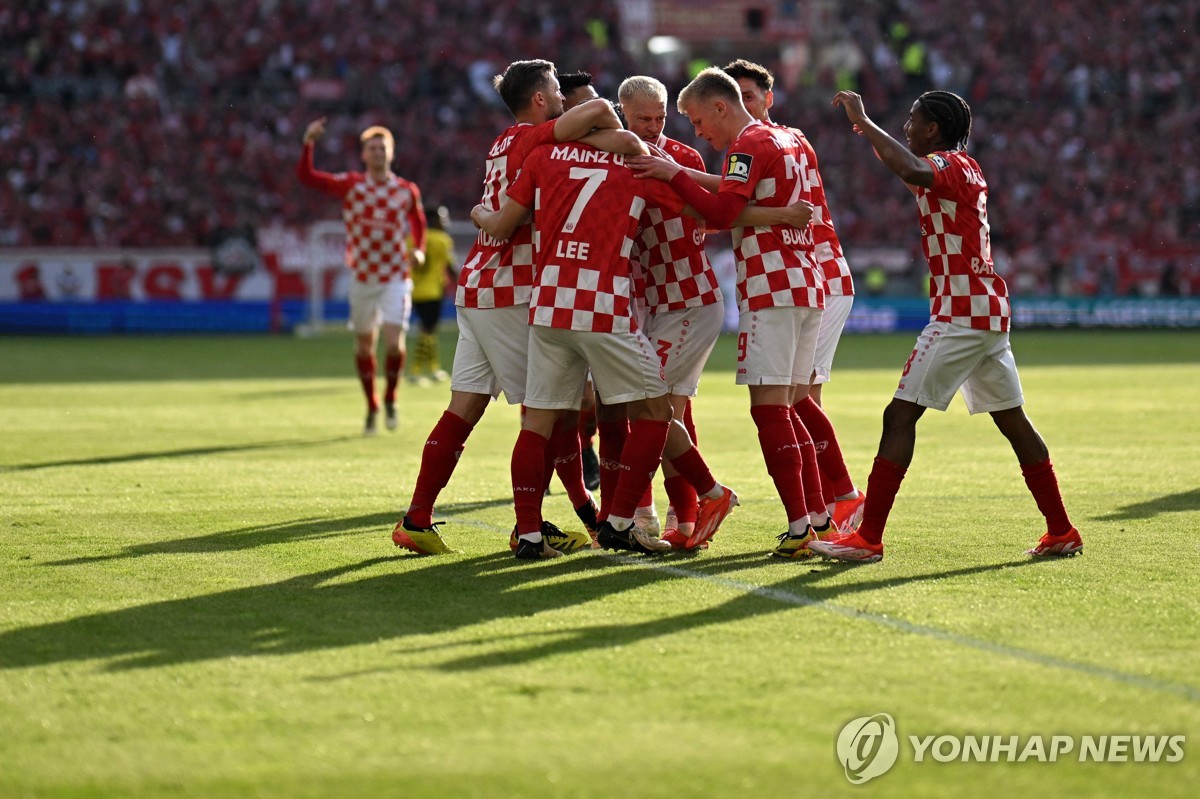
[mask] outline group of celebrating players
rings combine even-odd
[[[663,136],[668,90],[654,77],[631,76],[617,90],[624,128],[612,104],[596,95],[585,72],[560,76],[550,61],[514,61],[493,83],[516,122],[497,137],[487,156],[483,196],[471,215],[480,232],[460,271],[456,293],[459,333],[448,406],[426,440],[410,506],[392,533],[396,545],[424,555],[450,551],[432,514],[474,427],[499,393],[522,408],[522,424],[510,460],[515,516],[510,545],[518,559],[543,559],[587,547],[648,553],[706,548],[739,497],[715,478],[699,450],[690,405],[724,319],[723,298],[704,248],[704,232],[731,229],[736,259],[739,316],[736,383],[746,385],[762,454],[787,518],[770,555],[787,559],[881,560],[886,518],[912,457],[916,423],[927,406],[943,410],[960,387],[971,413],[988,411],[1013,448],[1048,530],[1028,553],[1037,556],[1074,555],[1083,543],[1066,514],[1046,446],[1028,419],[1008,339],[1009,310],[1006,284],[992,269],[982,171],[966,151],[971,114],[964,100],[947,92],[927,92],[914,103],[902,145],[870,121],[857,94],[840,91],[832,101],[916,196],[931,275],[931,315],[884,416],[884,432],[865,492],[852,482],[820,399],[853,299],[853,282],[827,206],[815,152],[802,131],[771,122],[773,76],[765,67],[743,60],[701,71],[680,93],[675,104],[705,142],[726,153],[721,175],[708,174],[697,150]],[[417,189],[394,175],[371,172],[346,192],[347,261],[366,287],[404,282],[365,267],[397,228],[408,228],[409,244],[389,253],[399,276],[420,250],[423,226]],[[600,504],[584,485],[578,417],[582,402],[594,392],[600,443]],[[542,517],[542,500],[556,471],[586,532],[565,531]],[[387,325],[406,323],[402,288],[394,301],[357,313],[352,292],[352,324],[361,337],[371,316]],[[661,463],[670,508],[661,527],[654,512],[650,482]],[[359,359],[370,410],[374,409],[373,362]],[[366,222],[359,193],[379,195]],[[394,417],[393,362],[389,355],[389,423]],[[312,183],[311,152],[307,145],[300,176]],[[380,135],[364,132],[364,160],[371,169],[368,146]]]

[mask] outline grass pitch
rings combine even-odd
[[[445,405],[449,389],[402,387],[400,430],[364,440],[347,335],[318,338],[0,339],[0,796],[528,797],[537,796],[1191,796],[1200,780],[1200,643],[1200,425],[1194,411],[1200,380],[1195,333],[1018,333],[1013,336],[1030,414],[1049,444],[1069,511],[1085,537],[1085,555],[1068,561],[1032,562],[1022,554],[1043,529],[1010,450],[986,416],[970,418],[960,402],[921,420],[917,453],[890,520],[885,561],[869,566],[772,562],[765,556],[785,521],[762,462],[744,391],[732,385],[732,342],[722,341],[695,408],[701,446],[718,477],[738,490],[743,500],[706,553],[649,559],[586,552],[544,563],[518,563],[509,555],[509,457],[519,421],[515,409],[495,404],[474,434],[437,513],[457,554],[429,559],[397,553],[388,535],[411,491],[425,436]],[[853,476],[864,485],[889,397],[914,336],[844,338],[826,399]],[[1077,750],[1055,762],[915,762],[908,736],[1071,736]],[[859,788],[848,783],[834,745],[844,723],[876,712],[893,715],[901,738],[893,770]],[[1178,763],[1078,763],[1079,739],[1089,735],[1186,735],[1186,757]],[[562,524],[574,517],[559,488],[546,502],[547,517]]]

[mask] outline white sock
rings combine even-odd
[[[518,538],[534,543],[540,543],[542,540],[542,534],[539,530],[538,532],[520,534]]]
[[[843,501],[857,498],[861,495],[859,491],[856,487],[851,493],[844,495],[835,497],[835,501]]]
[[[800,519],[788,522],[788,535],[796,537],[803,536],[809,526],[808,517],[803,517]]]
[[[618,531],[623,531],[628,529],[633,523],[633,519],[628,517],[617,517],[610,514],[607,520],[614,529]]]
[[[718,499],[724,494],[724,486],[717,481],[712,489],[702,495],[703,497],[711,499]]]
[[[816,529],[820,529],[826,527],[830,521],[830,515],[824,511],[809,513],[809,523]]]

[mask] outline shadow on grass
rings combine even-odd
[[[347,535],[378,535],[381,541],[386,541],[396,523],[403,517],[400,510],[341,518],[313,517],[266,525],[260,525],[210,534],[129,546],[117,552],[43,562],[45,566],[74,566],[155,555],[194,554],[244,550],[290,542],[334,538]],[[446,515],[457,515],[488,508],[512,504],[511,496],[494,499],[450,504],[445,506]],[[476,535],[467,524],[456,524],[449,529],[456,535]],[[498,542],[502,539],[498,534],[494,539]]]
[[[5,467],[0,467],[0,471],[29,471],[52,468],[76,466],[100,466],[160,459],[201,456],[261,450],[288,449],[317,446],[351,440],[357,440],[361,436],[338,436],[329,438],[204,447],[136,453],[26,464],[21,464]]]
[[[292,542],[333,538],[350,534],[363,535],[364,527],[384,542],[398,518],[396,513],[388,512],[333,519],[325,517],[304,518],[276,524],[254,526],[211,534],[129,546],[119,552],[44,562],[44,566],[75,566],[122,559],[168,554],[203,554],[226,551],[237,551]]]
[[[1126,521],[1150,518],[1163,513],[1173,513],[1194,512],[1200,510],[1200,488],[1188,491],[1167,495],[1146,501],[1129,504],[1121,507],[1110,513],[1093,518],[1099,521]]]
[[[598,600],[611,601],[622,593],[657,583],[694,579],[692,572],[713,577],[763,565],[764,555],[756,553],[709,557],[702,561],[667,558],[657,562],[678,568],[629,568],[625,561],[584,552],[559,561],[534,564],[516,561],[506,550],[480,557],[404,558],[403,570],[363,575],[397,560],[395,556],[375,558],[269,584],[158,602],[0,633],[0,670],[69,662],[106,659],[105,670],[118,671],[239,656],[284,655],[437,634]],[[838,567],[809,569],[763,588],[763,593],[742,593],[719,606],[634,624],[612,624],[562,631],[550,642],[542,631],[519,637],[535,643],[517,651],[492,651],[446,662],[440,667],[449,670],[481,669],[533,660],[565,652],[602,648],[794,608],[765,594],[772,591],[800,592],[817,601],[914,582],[969,576],[1027,564],[1026,560],[821,588],[819,584],[827,575],[846,573]]]

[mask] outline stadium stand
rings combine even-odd
[[[53,0],[0,6],[0,246],[205,246],[222,230],[306,224],[331,212],[320,196],[296,190],[292,171],[304,122],[325,113],[332,119],[317,159],[328,170],[357,168],[356,132],[371,123],[384,122],[397,134],[396,172],[417,181],[431,201],[447,205],[461,218],[477,199],[482,153],[509,118],[490,88],[490,76],[516,57],[547,57],[569,70],[587,69],[607,96],[628,73],[650,71],[676,92],[688,75],[660,73],[621,50],[617,4],[457,0],[391,3],[362,0],[275,0],[257,3],[187,0],[165,5],[135,0],[90,3]],[[962,93],[976,110],[972,149],[990,179],[994,246],[1010,256],[1002,267],[1018,294],[1088,296],[1200,295],[1200,111],[1199,0],[1153,0],[1135,6],[1084,0],[1017,0],[976,5],[947,0],[862,0],[838,6],[819,58],[777,93],[775,119],[804,128],[819,152],[840,231],[848,248],[877,244],[919,246],[912,203],[862,150],[827,103],[837,87],[859,90],[873,118],[897,132],[916,93],[935,85]],[[688,141],[691,127],[676,116],[667,134]]]

